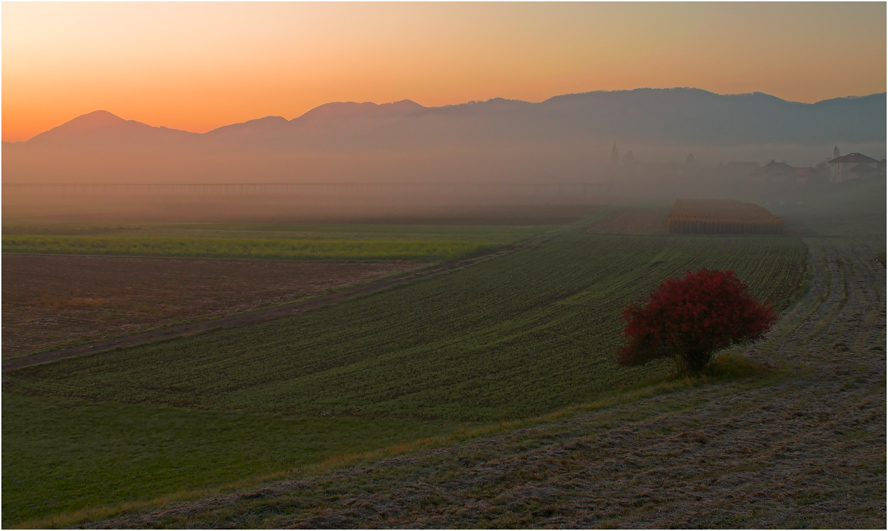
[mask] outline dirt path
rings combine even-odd
[[[885,269],[873,260],[873,248],[864,242],[810,238],[809,292],[784,315],[768,339],[751,350],[749,356],[764,361],[775,360],[793,367],[793,374],[767,386],[741,379],[725,385],[704,385],[451,446],[307,477],[270,483],[242,491],[90,524],[103,527],[212,527],[453,528],[457,527],[684,528],[886,528]]]

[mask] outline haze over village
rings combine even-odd
[[[291,120],[272,116],[224,126],[202,134],[152,126],[99,110],[76,118],[23,142],[3,143],[7,208],[41,209],[40,197],[47,208],[58,208],[62,198],[100,213],[98,192],[113,192],[118,199],[106,202],[117,208],[128,202],[119,199],[162,195],[248,192],[254,204],[259,196],[292,198],[296,204],[321,201],[329,210],[358,212],[374,206],[455,203],[518,204],[529,201],[586,202],[595,197],[665,198],[749,195],[761,184],[813,185],[884,176],[886,94],[828,100],[812,104],[789,102],[765,94],[721,95],[697,89],[678,88],[595,92],[557,96],[537,104],[503,99],[428,108],[408,100],[386,104],[344,102],[325,104]],[[79,193],[52,185],[80,185]],[[151,185],[178,186],[175,190]]]

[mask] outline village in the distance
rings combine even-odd
[[[610,168],[614,177],[623,179],[642,178],[655,175],[664,180],[699,177],[711,179],[725,184],[738,185],[753,183],[814,185],[846,182],[858,179],[886,178],[886,159],[877,160],[864,154],[855,152],[842,155],[838,146],[834,148],[832,157],[827,157],[815,166],[793,166],[786,162],[773,159],[763,164],[753,161],[731,161],[726,163],[720,162],[714,166],[698,165],[694,154],[688,154],[683,164],[671,162],[663,163],[646,163],[639,161],[630,149],[621,156],[619,147],[615,142],[611,151]]]

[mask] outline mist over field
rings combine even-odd
[[[832,157],[834,147],[841,146],[842,153],[861,152],[878,160],[885,157],[886,93],[807,104],[786,101],[765,94],[719,95],[696,88],[593,92],[559,96],[537,103],[501,99],[430,108],[407,100],[393,103],[327,103],[293,119],[267,117],[222,127],[202,134],[151,126],[101,111],[86,114],[23,142],[3,144],[4,205],[9,214],[47,212],[86,215],[150,213],[156,217],[231,216],[361,216],[460,205],[586,204],[607,197],[669,200],[678,196],[729,196],[738,176],[725,169],[735,162],[765,164],[774,159],[796,167],[816,167]],[[138,190],[97,185],[143,185]],[[65,188],[39,187],[35,185],[83,185]],[[190,185],[166,189],[157,185]]]
[[[813,104],[792,103],[760,93],[723,96],[696,89],[641,89],[559,96],[538,104],[498,99],[428,109],[410,101],[378,105],[373,103],[328,103],[289,121],[279,117],[266,117],[197,134],[151,126],[99,111],[75,118],[26,142],[4,143],[3,175],[7,183],[80,183],[421,182],[539,182],[601,179],[610,165],[611,145],[617,143],[624,153],[631,150],[638,162],[683,162],[691,152],[701,165],[777,158],[799,166],[815,164],[831,156],[833,145],[842,144],[845,152],[868,151],[877,159],[885,157],[885,94],[829,100]]]

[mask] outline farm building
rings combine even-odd
[[[827,165],[829,170],[829,178],[831,182],[837,183],[857,178],[877,175],[879,172],[879,161],[859,153],[850,153],[850,154],[838,157],[828,161]]]

